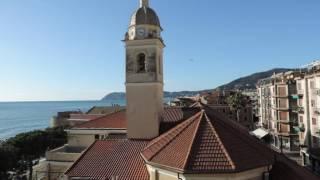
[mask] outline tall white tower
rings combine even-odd
[[[158,136],[159,134],[160,115],[163,110],[163,52],[164,44],[161,35],[162,28],[161,28],[159,19],[154,10],[149,7],[149,0],[140,0],[140,7],[134,13],[131,18],[130,24],[124,40],[126,48],[126,77],[127,119],[127,125],[128,137],[131,139],[151,139]]]

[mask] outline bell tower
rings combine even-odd
[[[140,6],[132,15],[128,30],[124,39],[126,51],[126,87],[127,109],[126,108],[128,138],[133,139],[151,139],[159,136],[160,116],[163,110],[163,49],[165,46],[161,37],[162,28],[161,28],[159,19],[154,10],[149,7],[149,0],[140,0]]]

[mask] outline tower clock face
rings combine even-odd
[[[139,36],[143,36],[145,34],[145,30],[143,28],[139,28],[138,30],[137,28],[137,32]]]

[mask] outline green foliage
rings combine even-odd
[[[17,149],[13,146],[5,144],[1,144],[0,147],[0,179],[7,179],[7,171],[12,169],[17,166],[17,158],[18,160],[17,153]]]
[[[47,150],[55,148],[61,146],[66,143],[67,139],[67,135],[63,128],[49,128],[45,130],[37,130],[29,132],[19,134],[9,139],[1,144],[0,149],[0,172],[6,172],[13,169],[13,168],[17,170],[22,168],[22,171],[29,167],[30,171],[32,168],[32,161],[39,158],[44,155]]]
[[[15,147],[19,150],[18,155],[22,157],[30,159],[34,159],[44,155],[45,151],[62,145],[66,143],[67,135],[63,130],[62,128],[57,128],[53,129],[49,128],[45,130],[37,130],[25,133],[23,133],[19,134],[14,137],[7,140],[6,144],[9,144]]]
[[[248,101],[247,100],[246,96],[245,96],[242,94],[238,92],[232,95],[227,98],[227,102],[231,109],[231,110],[236,111],[237,111],[247,106]]]
[[[227,103],[232,111],[235,111],[237,115],[237,121],[240,121],[240,113],[241,109],[245,108],[247,106],[248,102],[247,97],[245,96],[241,93],[239,92],[237,92],[233,94],[228,97],[226,101],[227,101]]]

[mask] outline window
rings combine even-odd
[[[297,85],[297,89],[299,90],[303,90],[302,89],[301,83],[298,83]]]
[[[279,108],[287,108],[287,99],[279,99]]]
[[[317,119],[316,118],[312,118],[312,125],[317,125]]]
[[[280,119],[278,120],[288,120],[288,113],[286,112],[279,112]]]
[[[146,59],[145,54],[142,53],[138,55],[138,71],[136,72],[141,73],[147,72],[146,71]]]
[[[303,123],[303,116],[301,116],[299,117],[300,123]]]
[[[298,106],[302,106],[303,104],[303,99],[299,99],[298,102]]]
[[[310,81],[310,88],[313,89],[315,88],[315,84],[314,81]]]
[[[161,64],[162,60],[162,56],[159,56],[158,59],[158,64],[159,74],[162,74],[162,62]]]
[[[285,87],[278,87],[278,95],[281,96],[287,96],[287,88]]]
[[[95,136],[95,140],[99,140],[99,136],[100,137],[97,133]]]
[[[315,107],[315,100],[311,100],[311,106],[314,107]]]

